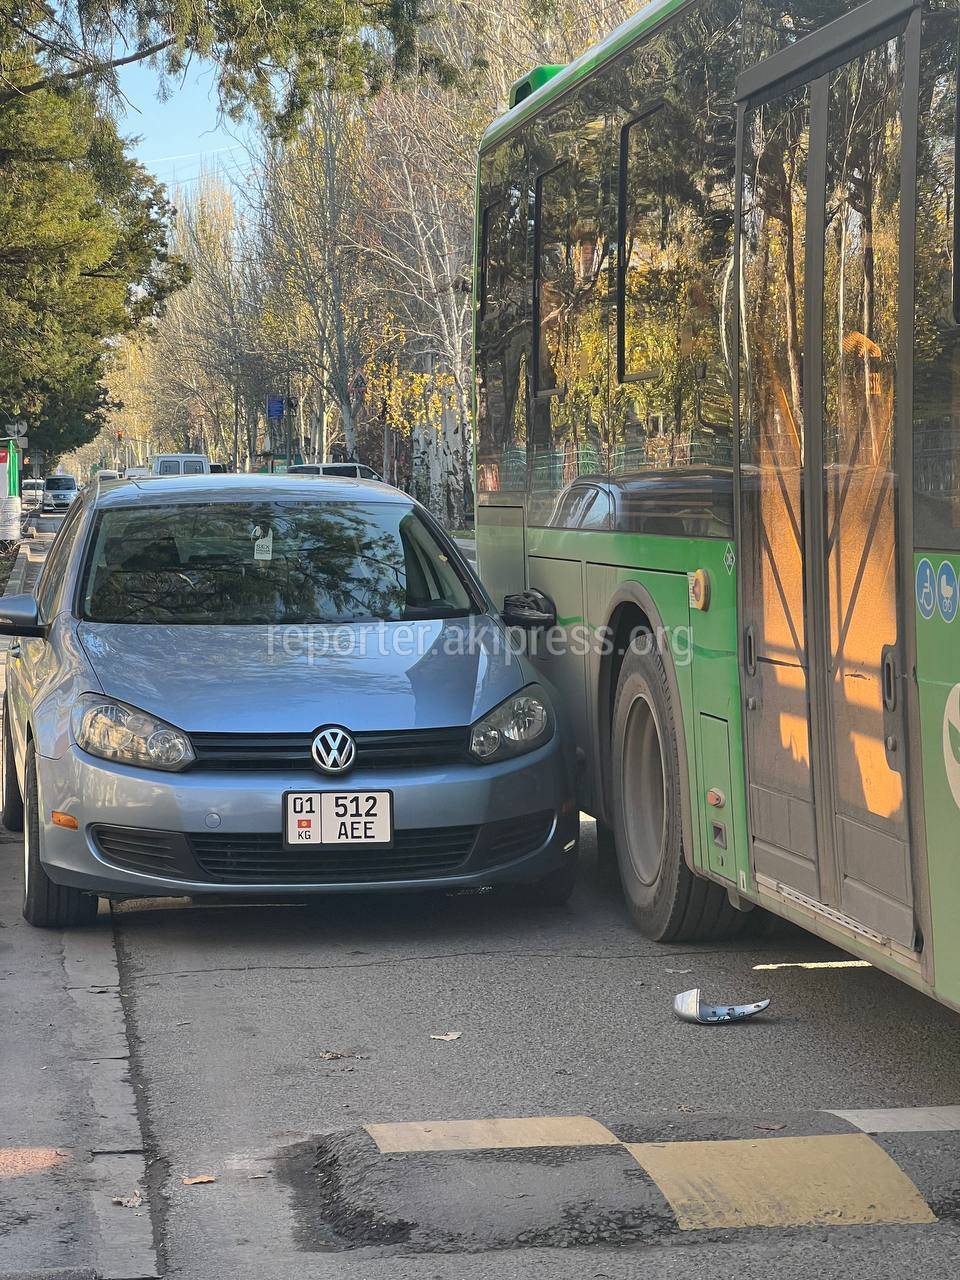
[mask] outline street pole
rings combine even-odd
[[[286,391],[285,404],[286,426],[286,462],[288,472],[292,461],[292,417],[290,407],[291,396],[290,367],[290,356],[289,339],[286,339]]]

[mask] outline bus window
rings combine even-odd
[[[531,464],[528,482],[528,519],[532,525],[551,523],[560,493],[580,475],[607,475],[607,451],[604,435],[608,397],[607,286],[609,247],[602,217],[602,179],[606,156],[605,118],[594,115],[596,104],[578,95],[547,119],[541,140],[542,168],[535,184],[534,221],[534,361],[535,393],[531,405]]]
[[[527,304],[527,204],[525,144],[522,137],[509,139],[484,156],[481,165],[481,200],[485,202],[481,231],[479,296],[476,323],[477,405],[477,482],[481,493],[523,493],[526,483],[526,366],[530,340]]]
[[[922,549],[960,550],[960,333],[957,280],[957,229],[955,210],[958,183],[955,159],[957,122],[958,22],[956,14],[938,12],[925,15],[921,51],[920,119],[918,146],[918,192],[916,222],[916,313],[914,347],[914,476],[915,544]]]
[[[610,472],[615,476],[650,470],[714,467],[726,470],[732,465],[731,322],[733,307],[733,183],[729,159],[735,72],[736,19],[732,5],[719,0],[711,5],[697,6],[629,56],[619,81],[624,123],[619,131],[616,344],[612,357]],[[729,526],[729,484],[718,486],[719,526]]]

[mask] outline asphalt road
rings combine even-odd
[[[957,1016],[869,967],[798,968],[845,958],[801,932],[779,925],[746,945],[667,948],[645,942],[628,925],[610,868],[595,861],[592,823],[586,823],[584,880],[568,908],[530,910],[499,894],[343,898],[279,905],[125,904],[114,913],[121,983],[151,1174],[150,1195],[163,1270],[186,1280],[313,1278],[336,1280],[471,1280],[482,1277],[667,1277],[820,1276],[956,1276],[960,1263],[960,1134],[928,1134],[876,1138],[919,1189],[920,1215],[902,1224],[679,1230],[661,1194],[621,1146],[383,1156],[362,1125],[539,1116],[590,1116],[626,1140],[756,1139],[848,1130],[820,1110],[945,1105],[960,1102],[960,1023]],[[719,1000],[772,998],[770,1013],[754,1023],[717,1029],[680,1024],[670,1013],[673,994],[695,985]],[[184,1186],[196,1174],[216,1181]]]

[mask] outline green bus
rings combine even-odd
[[[957,218],[959,0],[655,0],[568,67],[539,67],[512,88],[510,109],[487,129],[479,154],[475,290],[477,548],[481,573],[496,596],[528,592],[527,611],[558,623],[535,636],[539,666],[557,688],[579,747],[583,807],[616,850],[627,905],[646,935],[669,942],[734,935],[757,906],[790,919],[960,1010],[960,222]]]

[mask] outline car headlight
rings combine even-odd
[[[82,696],[72,711],[71,722],[74,739],[80,748],[91,755],[124,764],[170,771],[181,770],[195,760],[195,753],[186,734],[153,715],[109,698],[91,694]]]
[[[553,737],[555,724],[553,712],[545,692],[538,685],[530,685],[506,700],[476,723],[470,731],[470,753],[474,759],[485,764],[521,755],[541,747]]]

